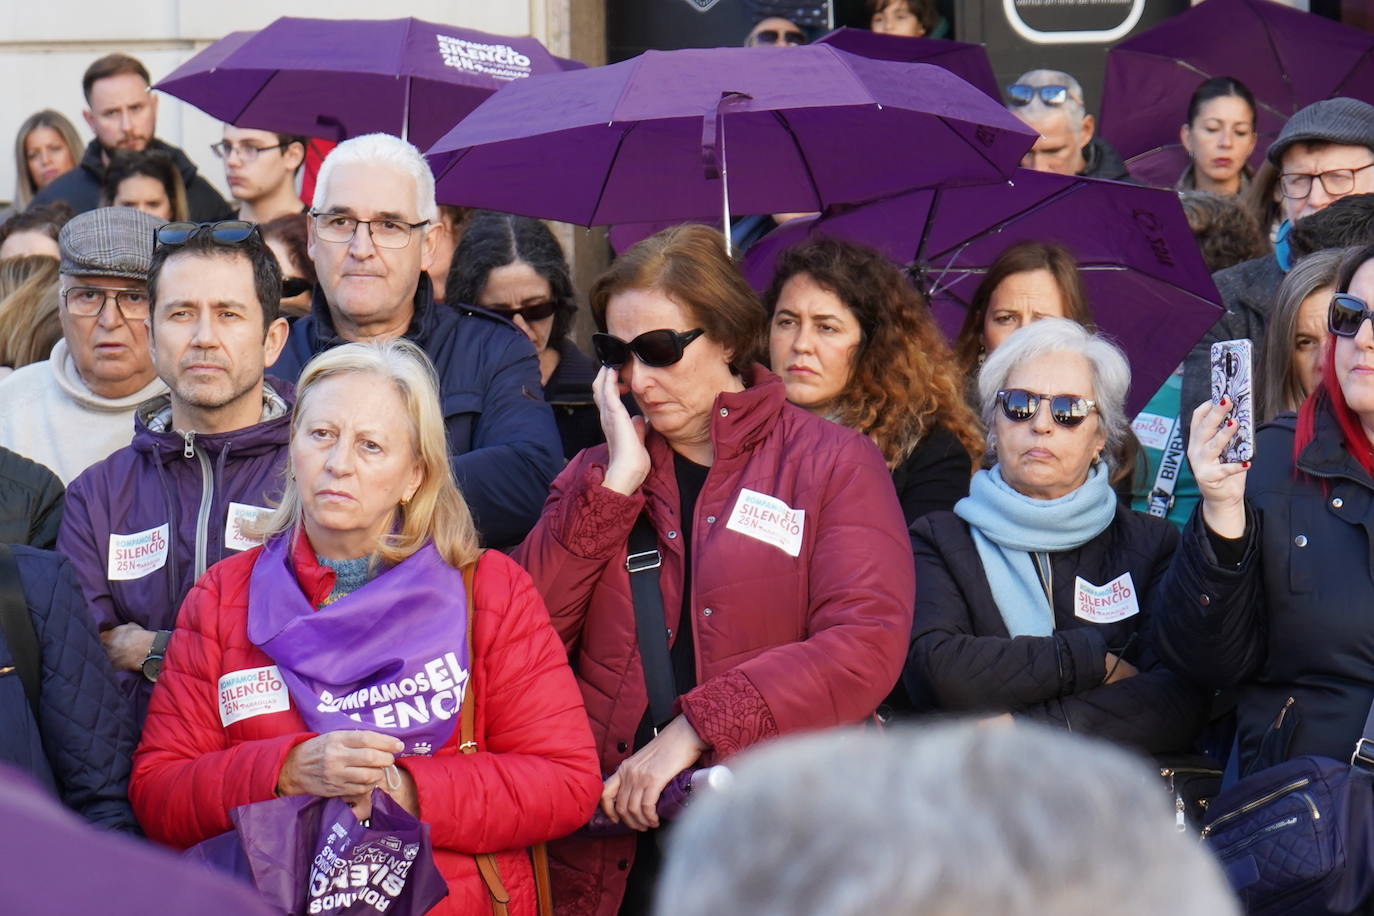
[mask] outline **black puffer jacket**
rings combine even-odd
[[[911,528],[916,549],[917,592],[912,647],[902,676],[916,709],[987,713],[1005,712],[1117,741],[1153,753],[1187,750],[1206,716],[1206,694],[1158,663],[1151,631],[1152,621],[1163,611],[1159,587],[1178,540],[1177,530],[1167,522],[1122,508],[1105,531],[1077,549],[1050,554],[1055,630],[1053,636],[1009,638],[967,523],[950,512],[932,513]],[[1101,587],[1126,573],[1131,573],[1140,613],[1109,624],[1091,622],[1075,617],[1076,577]],[[1107,652],[1119,653],[1142,673],[1105,686]]]
[[[68,807],[99,826],[130,831],[138,829],[127,798],[130,763],[136,740],[133,719],[87,611],[69,561],[59,554],[13,545],[25,604],[31,619],[40,654],[41,686],[38,722],[34,717],[8,641],[0,630],[0,761],[19,766],[55,792]]]
[[[100,207],[101,187],[106,171],[102,148],[95,139],[87,145],[79,166],[60,176],[36,194],[30,207],[58,201],[66,201],[78,214]],[[214,221],[234,218],[234,211],[204,177],[199,175],[197,167],[181,149],[154,138],[147,146],[147,151],[164,153],[173,160],[183,180],[190,219],[196,221]]]
[[[4,448],[0,448],[0,544],[22,544],[47,549],[55,547],[64,503],[64,489],[59,477],[46,467]]]
[[[1314,440],[1302,451],[1294,474],[1293,451],[1296,421],[1290,413],[1261,428],[1247,482],[1247,528],[1240,566],[1221,566],[1197,511],[1185,532],[1175,573],[1164,585],[1171,612],[1160,621],[1160,652],[1169,664],[1204,683],[1220,687],[1238,685],[1238,724],[1242,771],[1257,762],[1262,766],[1310,753],[1348,760],[1374,697],[1374,482],[1345,449],[1335,419],[1321,411]],[[1271,728],[1289,697],[1295,700],[1271,734]]]

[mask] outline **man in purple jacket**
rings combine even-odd
[[[279,266],[255,226],[235,221],[202,225],[190,233],[163,227],[151,262],[148,285],[151,307],[149,338],[156,370],[171,391],[138,406],[133,442],[85,471],[70,485],[57,548],[71,558],[117,674],[132,698],[140,725],[183,598],[211,563],[254,545],[250,526],[280,494],[288,447],[292,388],[263,376],[286,342],[287,324],[277,315],[282,283]]]

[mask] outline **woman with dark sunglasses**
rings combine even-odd
[[[469,217],[445,286],[445,301],[449,306],[476,305],[508,318],[532,341],[539,356],[543,397],[553,408],[566,458],[570,459],[583,449],[604,441],[591,387],[599,365],[579,349],[569,335],[577,305],[569,267],[557,239],[541,220],[493,211],[474,211]]]
[[[969,495],[950,512],[931,513],[913,526],[918,584],[913,640],[902,680],[917,709],[1008,716],[1099,736],[1154,753],[1186,751],[1201,725],[1206,707],[1202,693],[1156,661],[1150,621],[1162,612],[1159,586],[1178,543],[1178,531],[1166,521],[1128,510],[1119,503],[1108,481],[1114,448],[1130,429],[1123,407],[1131,375],[1125,356],[1109,341],[1065,318],[1047,318],[1016,331],[984,362],[977,383],[993,466],[976,474]]]
[[[608,443],[582,452],[555,481],[542,518],[515,556],[530,571],[573,658],[606,776],[602,811],[640,836],[571,837],[553,846],[555,894],[576,895],[586,913],[646,913],[659,853],[657,801],[666,785],[684,770],[726,760],[738,751],[781,734],[861,722],[872,714],[897,681],[909,633],[914,582],[909,539],[884,459],[875,445],[861,434],[787,403],[782,381],[758,363],[765,312],[727,254],[719,232],[699,225],[672,228],[634,245],[596,282],[591,297],[600,370],[594,389]],[[620,399],[627,388],[644,416],[632,418]]]
[[[1374,336],[1370,308],[1374,301],[1374,246],[1351,252],[1342,263],[1327,314],[1328,346],[1322,358],[1321,382],[1294,413],[1281,414],[1258,431],[1253,465],[1220,462],[1221,450],[1236,432],[1226,416],[1230,405],[1204,402],[1193,415],[1189,456],[1203,499],[1182,540],[1180,574],[1170,581],[1171,613],[1162,620],[1160,652],[1171,665],[1208,686],[1235,689],[1240,775],[1307,754],[1350,760],[1374,697],[1374,579],[1370,551],[1374,509]]]

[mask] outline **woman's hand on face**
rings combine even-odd
[[[646,428],[644,417],[631,417],[621,400],[616,369],[602,366],[593,384],[593,395],[609,450],[609,460],[603,484],[607,488],[625,495],[631,495],[637,491],[649,474],[650,460],[645,444]]]
[[[321,734],[296,746],[288,753],[278,777],[277,790],[280,795],[308,794],[324,797],[347,796],[352,804],[358,796],[369,797],[371,790],[385,781],[385,769],[394,765],[396,755],[404,749],[404,743],[388,735],[362,730],[347,730]]]
[[[696,762],[707,748],[685,717],[679,716],[659,732],[655,738],[621,764],[617,770],[605,783],[601,800],[602,811],[615,823],[623,823],[634,830],[643,831],[660,826],[656,807],[663,790],[673,778]]]
[[[1249,463],[1222,463],[1221,458],[1222,451],[1235,435],[1238,427],[1226,416],[1230,405],[1224,398],[1219,405],[1206,400],[1194,411],[1191,422],[1191,436],[1188,451],[1189,462],[1202,499],[1203,520],[1211,531],[1220,537],[1232,539],[1242,537],[1245,532],[1244,492]]]

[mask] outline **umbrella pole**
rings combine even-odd
[[[408,129],[412,82],[411,78],[406,76],[400,137],[404,141],[408,142]]]
[[[720,119],[719,135],[721,183],[722,187],[722,222],[724,239],[727,256],[733,256],[733,250],[731,234],[729,193],[728,188],[728,172],[726,159],[725,130],[724,116],[718,115]]]

